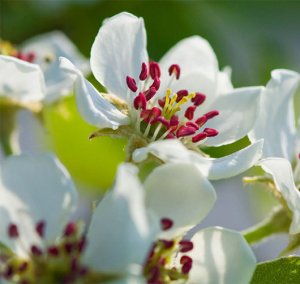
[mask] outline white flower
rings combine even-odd
[[[26,155],[18,156],[12,156],[3,161],[0,166],[0,242],[10,249],[14,255],[5,255],[5,250],[1,249],[0,274],[5,279],[19,282],[23,280],[25,281],[30,273],[44,273],[43,278],[46,282],[48,270],[42,264],[39,268],[38,263],[43,263],[44,257],[48,254],[47,262],[55,265],[56,258],[58,260],[58,239],[63,233],[72,235],[74,227],[73,223],[69,223],[71,214],[74,210],[77,203],[77,193],[73,183],[69,175],[57,159],[51,155],[42,154],[33,156]],[[60,264],[60,268],[70,265],[71,260],[66,257],[64,265]],[[65,245],[64,240],[59,243]],[[31,271],[34,265],[36,270]]]
[[[79,52],[72,42],[61,32],[56,31],[37,36],[27,41],[16,50],[9,42],[0,41],[0,65],[1,69],[0,74],[0,96],[19,102],[31,102],[42,101],[49,103],[56,101],[62,96],[67,95],[70,91],[72,87],[73,81],[67,76],[58,71],[58,58],[62,56],[66,57],[73,61],[80,69],[85,74],[89,72],[89,67],[87,61]]]
[[[147,177],[143,185],[139,181],[136,167],[129,164],[124,164],[119,167],[115,186],[100,203],[93,215],[87,236],[89,244],[84,255],[84,260],[93,271],[108,272],[120,276],[119,280],[113,283],[155,283],[168,275],[173,275],[173,280],[184,280],[188,283],[208,283],[215,284],[248,283],[255,268],[256,260],[249,246],[239,233],[221,228],[210,228],[199,231],[190,241],[181,239],[178,229],[187,227],[204,219],[213,206],[216,196],[213,188],[194,165],[189,163],[179,163],[159,166]],[[158,230],[158,220],[164,229],[162,233]]]
[[[146,46],[146,34],[143,20],[128,13],[121,13],[113,17],[105,20],[97,35],[91,50],[91,66],[94,76],[108,91],[108,95],[100,94],[82,75],[70,61],[61,58],[61,68],[67,72],[76,76],[75,93],[79,111],[87,122],[100,128],[109,128],[116,129],[121,126],[130,125],[133,132],[151,141],[177,137],[187,144],[197,145],[199,143],[216,146],[231,143],[245,136],[252,127],[256,116],[257,105],[262,88],[256,87],[233,89],[227,71],[219,71],[216,57],[208,42],[199,36],[195,36],[182,40],[165,55],[159,63],[149,62]]]
[[[299,123],[297,130],[295,119],[293,97],[297,90],[300,80],[300,74],[289,70],[279,69],[272,72],[272,77],[261,97],[260,110],[253,130],[248,134],[251,141],[264,138],[263,159],[259,163],[266,172],[272,175],[277,189],[282,195],[293,214],[292,223],[290,229],[291,234],[300,233],[300,195],[299,191],[300,185],[300,156],[299,158],[300,149],[299,144],[300,130]],[[296,164],[293,171],[291,164]]]

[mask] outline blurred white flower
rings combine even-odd
[[[272,71],[271,79],[268,83],[261,97],[260,106],[260,110],[253,130],[248,134],[251,141],[258,139],[264,139],[263,158],[259,163],[265,171],[273,176],[277,190],[281,193],[293,215],[292,223],[290,227],[290,234],[300,233],[300,159],[299,155],[300,151],[300,127],[296,128],[296,123],[293,100],[300,82],[300,74],[289,70],[280,69]],[[294,170],[291,166],[294,165]]]
[[[155,62],[149,62],[146,46],[146,35],[143,19],[127,13],[121,13],[104,21],[93,44],[91,52],[91,68],[95,77],[107,90],[109,94],[100,94],[93,85],[86,80],[78,69],[70,61],[61,58],[61,68],[77,77],[75,85],[75,92],[78,110],[87,122],[100,128],[109,128],[116,129],[120,126],[131,125],[132,132],[139,135],[148,141],[161,140],[167,138],[179,138],[184,143],[192,147],[201,143],[215,146],[231,143],[245,136],[252,127],[255,119],[262,87],[253,87],[234,89],[231,84],[228,71],[219,71],[216,57],[209,43],[198,35],[182,40],[169,51],[161,60],[159,64]]]

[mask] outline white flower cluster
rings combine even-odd
[[[287,70],[275,70],[267,87],[232,88],[229,68],[220,71],[216,57],[209,43],[198,35],[184,39],[171,48],[159,62],[151,61],[146,50],[146,35],[143,19],[127,13],[121,13],[104,21],[92,45],[90,63],[93,75],[108,92],[100,93],[85,77],[90,70],[86,60],[63,34],[56,32],[37,37],[16,48],[4,41],[0,43],[0,111],[5,121],[8,108],[32,107],[37,102],[42,109],[44,104],[56,102],[71,92],[73,86],[78,111],[86,122],[100,129],[90,136],[128,137],[127,160],[118,167],[114,185],[93,210],[90,223],[83,225],[72,217],[79,198],[76,189],[68,172],[53,154],[25,155],[8,155],[0,164],[0,283],[133,283],[161,284],[165,283],[216,284],[249,283],[256,267],[256,259],[249,245],[240,232],[218,227],[211,227],[197,231],[191,239],[186,239],[185,234],[204,219],[213,207],[217,196],[211,181],[233,177],[256,165],[272,176],[274,189],[291,217],[290,234],[300,234],[300,132],[295,119],[293,99],[300,81],[299,73]],[[250,141],[248,146],[227,156],[215,158],[209,156],[204,149],[230,144],[248,135]],[[152,159],[156,166],[142,179],[140,173],[140,164]],[[4,146],[10,131],[1,128],[1,142]]]

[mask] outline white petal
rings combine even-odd
[[[259,100],[263,88],[259,87],[250,87],[244,88],[236,89],[230,93],[221,95],[211,104],[206,106],[205,110],[200,107],[198,109],[199,116],[203,115],[203,111],[218,110],[221,114],[209,120],[205,125],[205,127],[217,129],[219,133],[216,137],[211,137],[205,141],[205,145],[216,146],[228,144],[236,141],[247,135],[254,125],[259,109]]]
[[[194,36],[187,38],[180,41],[173,47],[168,51],[160,61],[163,76],[161,81],[168,81],[168,69],[170,65],[175,64],[180,65],[182,77],[189,73],[193,71],[198,70],[203,73],[213,82],[215,82],[218,71],[218,64],[216,56],[210,44],[206,40],[199,36]],[[202,77],[199,77],[200,82]]]
[[[42,100],[45,96],[45,84],[43,74],[41,70],[37,65],[26,62],[16,58],[9,56],[0,55],[0,97],[3,97],[23,102],[38,101]]]
[[[165,164],[154,169],[146,179],[144,185],[146,192],[146,205],[156,213],[161,218],[168,218],[173,220],[174,224],[172,228],[174,232],[180,229],[186,229],[197,224],[204,219],[215,203],[216,195],[214,189],[208,180],[204,177],[196,166],[192,164],[179,163],[177,164]]]
[[[163,140],[165,141],[160,141],[149,144],[147,147],[138,149],[133,153],[133,160],[137,162],[144,161],[149,153],[150,153],[156,156],[165,162],[178,163],[186,162],[187,163],[194,163],[199,168],[203,175],[211,180],[223,179],[237,175],[245,171],[254,165],[258,161],[261,156],[263,144],[262,139],[239,151],[227,156],[220,158],[206,158],[195,152],[187,149],[177,140]]]
[[[35,56],[34,63],[39,64],[44,73],[47,89],[47,95],[45,99],[46,102],[52,102],[60,98],[60,96],[68,94],[72,88],[73,82],[70,78],[63,73],[58,71],[59,61],[59,57],[66,57],[85,74],[90,73],[89,63],[87,59],[82,56],[77,48],[66,36],[66,35],[59,31],[51,32],[36,36],[23,43],[22,48],[22,52],[33,52]]]
[[[249,284],[256,266],[256,259],[250,247],[240,233],[227,229],[216,227],[212,228],[208,228],[200,231],[193,236],[192,241],[194,244],[194,248],[189,254],[193,260],[193,265],[189,275],[188,284],[231,284],[235,283],[242,284]]]
[[[52,155],[41,154],[39,155],[32,155],[12,156],[5,160],[1,165],[0,178],[0,206],[1,210],[0,227],[0,237],[4,239],[2,241],[17,250],[17,253],[24,254],[26,249],[37,240],[34,227],[38,221],[45,221],[45,237],[46,241],[53,241],[62,234],[63,228],[66,224],[77,203],[77,193],[70,177],[60,162]],[[20,237],[23,243],[21,247],[17,242],[12,242],[6,238],[6,234],[7,227],[9,223],[15,223],[19,227]]]
[[[158,220],[151,228],[147,216],[147,212],[145,206],[145,201],[144,190],[137,177],[137,168],[129,164],[124,164],[119,167],[114,187],[103,199],[97,207],[93,215],[90,227],[87,235],[88,241],[88,245],[84,256],[84,260],[90,267],[101,271],[115,273],[125,273],[130,271],[132,265],[142,265],[150,248],[152,242],[159,227]]]
[[[146,49],[146,34],[144,26],[144,22],[142,18],[138,18],[128,13],[121,13],[106,20],[100,29],[93,44],[91,52],[91,67],[94,75],[100,83],[104,85],[108,90],[110,92],[125,100],[127,95],[128,89],[126,82],[126,76],[131,76],[137,80],[141,70],[141,66],[143,62],[148,63],[148,57]]]
[[[218,81],[217,94],[224,94],[233,91],[233,86],[231,80],[231,75],[232,71],[230,67],[228,66],[226,66],[223,70],[218,72]]]
[[[300,233],[300,192],[296,187],[294,181],[293,174],[290,162],[283,158],[268,158],[264,159],[259,163],[265,171],[273,176],[276,187],[282,195],[291,211],[292,211],[293,215],[292,223],[290,227],[290,234],[295,234]]]
[[[268,83],[266,89],[262,95],[261,99],[259,116],[253,130],[249,136],[251,141],[263,138],[265,141],[263,157],[268,157],[272,156],[281,157],[291,160],[294,148],[295,122],[293,104],[293,96],[299,84],[299,73],[287,70],[275,70],[271,73],[272,77]]]
[[[102,97],[102,96],[91,83],[84,78],[82,74],[70,61],[65,58],[60,58],[60,67],[63,71],[67,72],[73,76],[75,76],[75,84],[74,91],[76,99],[77,108],[84,119],[90,124],[96,126],[100,128],[111,128],[116,129],[121,125],[125,125],[129,123],[128,117],[122,113],[113,105]]]

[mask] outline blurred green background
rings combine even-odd
[[[264,85],[270,77],[270,70],[277,68],[286,68],[300,71],[300,55],[299,51],[300,43],[300,1],[142,1],[98,1],[94,0],[72,1],[63,1],[39,0],[31,1],[1,0],[0,5],[1,28],[0,33],[1,37],[17,44],[35,35],[54,30],[62,30],[77,46],[82,53],[89,56],[91,46],[101,24],[104,19],[122,11],[127,11],[144,18],[148,37],[148,50],[152,59],[157,60],[173,45],[181,39],[196,34],[200,35],[208,40],[214,49],[219,60],[220,68],[229,65],[233,68],[232,79],[234,86]],[[58,106],[47,109],[45,113],[45,119],[52,145],[63,162],[77,181],[90,187],[97,187],[106,188],[112,183],[117,163],[124,159],[124,141],[118,141],[105,138],[89,142],[87,138],[93,129],[84,122],[77,113],[72,99],[68,99]],[[63,109],[67,110],[68,115],[63,115]]]

